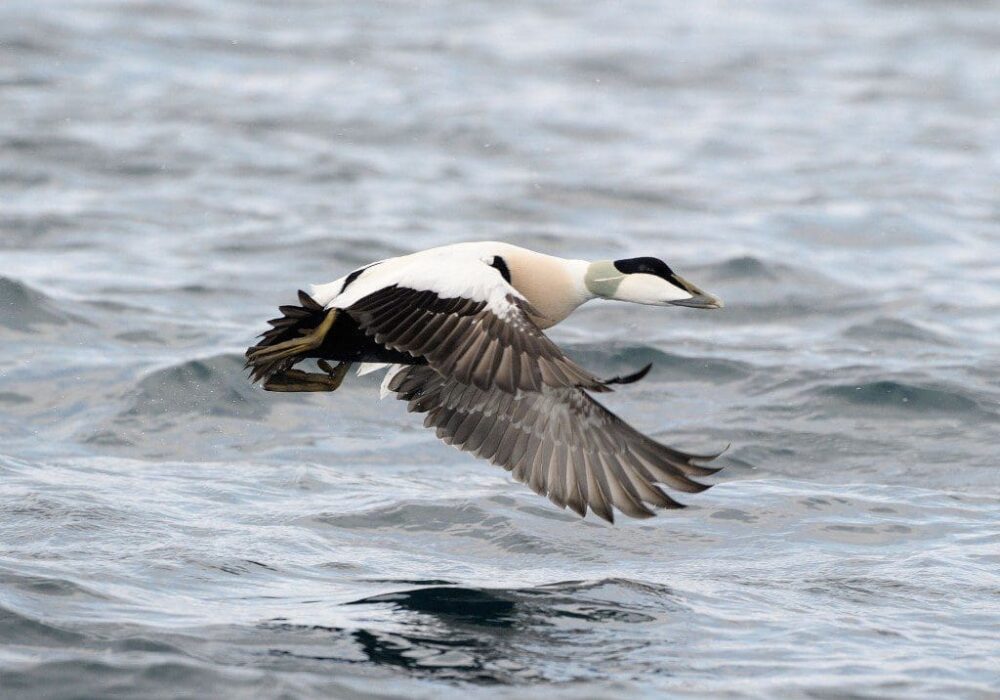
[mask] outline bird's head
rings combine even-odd
[[[592,262],[587,269],[585,281],[588,290],[594,295],[604,298],[658,306],[673,305],[704,309],[718,309],[723,307],[722,299],[703,291],[677,274],[662,260],[650,256],[609,261]]]

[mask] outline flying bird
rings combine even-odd
[[[625,423],[590,395],[642,379],[650,365],[628,376],[600,379],[570,359],[543,331],[568,317],[580,305],[596,297],[659,306],[673,305],[702,309],[721,309],[722,301],[679,276],[661,259],[646,257],[591,262],[554,257],[497,241],[452,244],[371,263],[329,283],[312,286],[310,294],[299,290],[299,304],[279,307],[282,314],[245,354],[251,378],[270,391],[301,392],[336,391],[353,363],[360,363],[358,375],[387,368],[380,392],[408,402],[408,411],[425,414],[424,422],[444,442],[507,469],[517,481],[584,517],[588,510],[613,523],[614,508],[637,519],[654,516],[654,508],[683,508],[660,485],[692,494],[710,487],[691,478],[719,471],[699,464],[719,456],[690,454],[658,443]],[[294,364],[313,357],[321,372],[294,370]]]

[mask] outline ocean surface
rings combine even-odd
[[[4,0],[0,5],[0,698],[458,698],[779,697],[828,698],[1000,698],[1000,3],[854,0],[839,2],[373,2],[190,0]],[[352,378],[335,394],[269,394],[247,382],[241,353],[299,287],[336,278],[362,263],[439,244],[493,238],[576,259],[660,256],[684,277],[727,300],[722,312],[592,302],[550,334],[579,362],[604,377],[654,363],[650,376],[601,400],[636,426],[683,450],[727,450],[711,491],[682,497],[690,508],[613,526],[559,510],[499,470],[440,444],[399,401],[377,400],[378,377]]]

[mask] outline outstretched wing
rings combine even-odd
[[[388,348],[424,358],[438,372],[484,390],[495,387],[509,394],[518,390],[539,391],[544,387],[584,388],[594,391],[608,391],[606,384],[570,360],[541,330],[530,316],[539,316],[524,297],[506,282],[497,270],[477,260],[469,263],[472,269],[464,272],[471,282],[463,287],[444,288],[437,279],[413,279],[412,268],[397,272],[387,265],[378,269],[373,281],[381,283],[362,294],[357,289],[332,302],[347,311],[376,342]]]
[[[431,366],[404,366],[388,378],[388,389],[408,403],[408,411],[426,414],[424,426],[434,428],[442,441],[507,469],[518,480],[561,507],[568,506],[583,517],[588,509],[612,523],[614,506],[630,517],[644,518],[654,515],[650,507],[683,508],[656,485],[663,484],[683,492],[701,492],[710,486],[693,481],[690,476],[711,474],[719,470],[693,464],[714,459],[717,455],[692,455],[664,446],[635,430],[577,387],[544,387],[539,391],[504,392],[494,388],[484,389],[441,374]]]

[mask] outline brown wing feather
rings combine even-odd
[[[640,518],[653,516],[651,507],[676,508],[684,507],[661,490],[657,483],[690,493],[703,491],[710,486],[693,481],[689,476],[710,474],[719,470],[692,464],[711,459],[718,455],[693,455],[664,446],[635,430],[579,388],[565,387],[508,393],[494,389],[484,390],[443,375],[430,366],[407,366],[391,377],[388,388],[408,403],[409,411],[427,414],[423,425],[435,428],[438,437],[447,443],[505,468],[539,494],[548,496],[553,502],[585,516],[588,509],[605,519],[613,522],[613,506],[630,516]]]
[[[352,304],[346,310],[376,342],[389,348],[425,358],[430,366],[462,383],[486,390],[496,387],[509,394],[518,390],[539,391],[544,387],[561,388],[584,388],[594,391],[608,391],[606,384],[567,358],[530,318],[533,311],[526,301],[511,294],[506,297],[509,314],[500,318],[485,302],[460,298],[442,298],[431,292],[393,285],[376,291]]]

